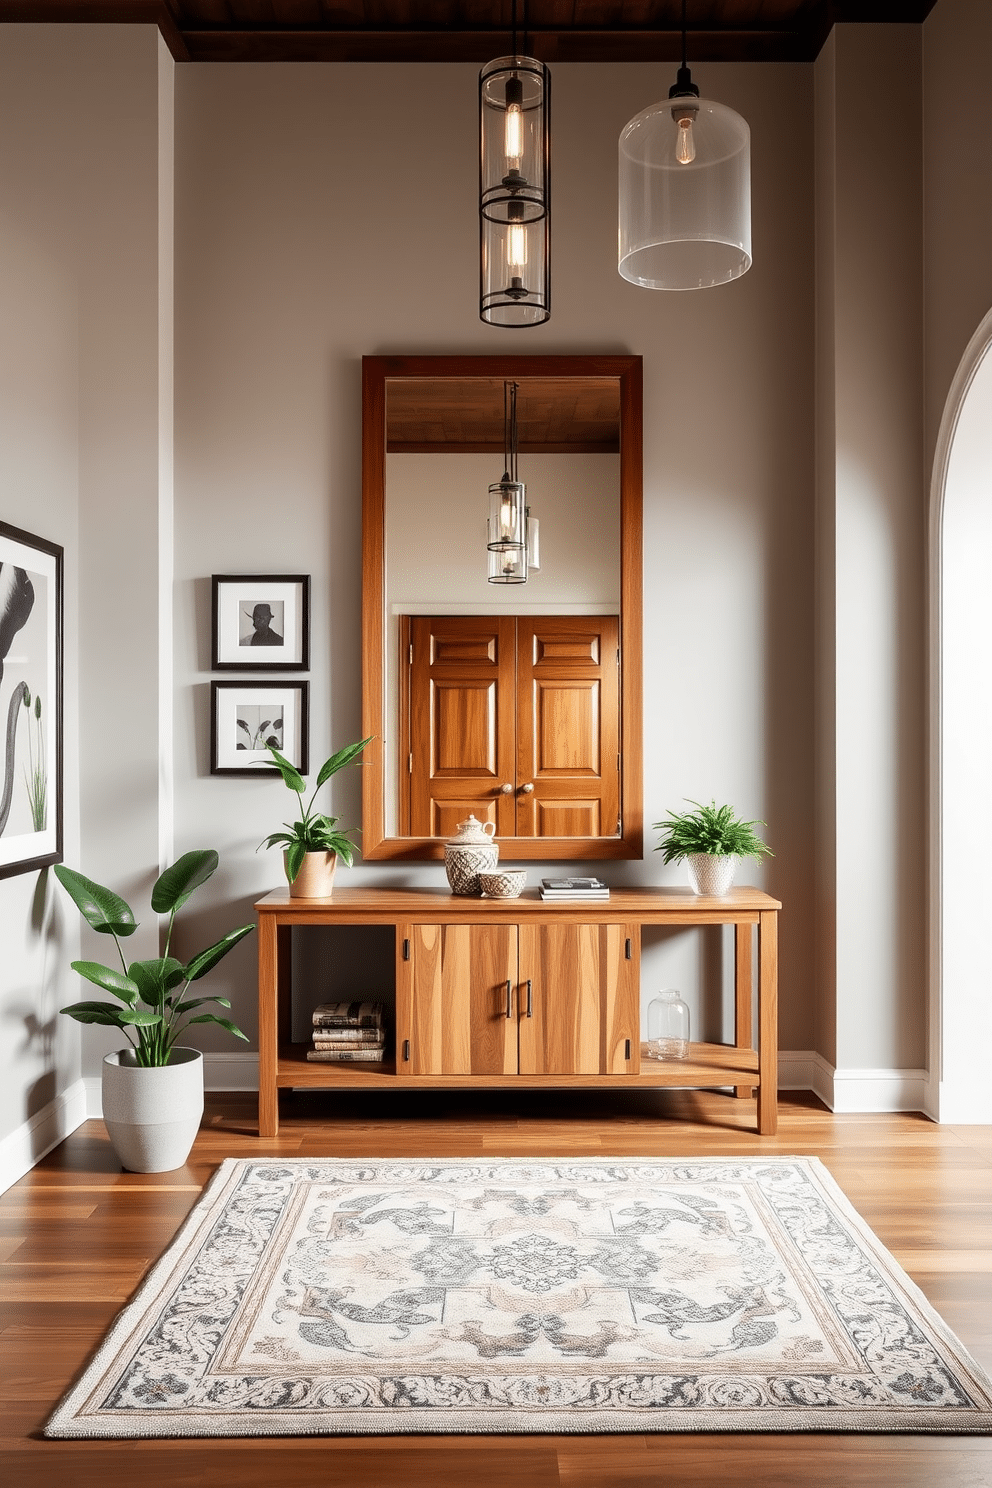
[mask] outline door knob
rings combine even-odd
[[[512,783],[507,782],[500,786],[499,791],[504,794],[511,793],[513,789]]]
[[[533,783],[528,782],[520,787],[522,793],[528,794],[533,792],[534,788]]]

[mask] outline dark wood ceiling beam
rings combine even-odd
[[[156,24],[176,61],[191,61],[183,34],[181,12],[167,0],[0,0],[0,24],[27,23],[71,24]]]
[[[183,34],[192,61],[467,62],[480,65],[509,51],[505,31],[352,30],[263,28],[211,30],[187,26]],[[620,63],[641,61],[678,62],[681,58],[681,39],[678,33],[638,29],[601,31],[583,28],[543,31],[531,28],[530,52],[548,64],[572,62]],[[691,39],[690,63],[713,61],[811,61],[808,40],[785,30],[754,30],[695,32]]]

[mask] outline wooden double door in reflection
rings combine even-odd
[[[469,814],[495,823],[497,837],[611,837],[620,834],[619,618],[615,616],[400,616],[401,737],[401,834],[409,836],[449,837]]]

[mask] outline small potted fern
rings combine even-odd
[[[733,882],[738,858],[749,857],[759,860],[764,855],[773,855],[754,830],[757,825],[766,825],[761,821],[747,821],[739,819],[730,805],[716,806],[713,800],[708,806],[689,800],[695,810],[687,813],[669,813],[665,820],[653,825],[663,836],[656,849],[662,851],[665,864],[684,860],[687,865],[690,885],[696,894],[721,897],[727,894]]]

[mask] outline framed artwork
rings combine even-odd
[[[218,671],[305,670],[309,667],[310,575],[212,575],[212,667]]]
[[[0,879],[47,866],[62,861],[62,653],[63,631],[63,548],[0,521],[0,748],[3,754],[0,781]]]
[[[266,747],[271,744],[305,775],[309,767],[308,715],[309,703],[309,682],[212,681],[211,686],[211,774],[244,776],[278,774]]]

